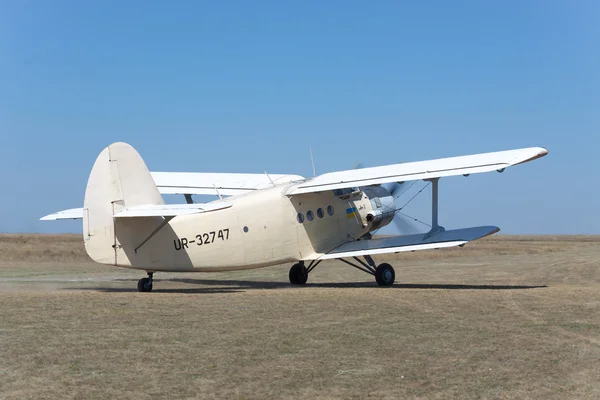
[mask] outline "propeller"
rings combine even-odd
[[[405,216],[397,213],[394,217],[393,222],[398,230],[403,234],[413,234],[420,233],[419,229],[415,225],[413,220]]]
[[[401,234],[414,234],[419,233],[419,229],[415,223],[415,220],[399,212],[400,210],[397,209],[393,219],[394,224]],[[397,201],[399,196],[405,191],[409,189],[406,187],[406,183],[402,182],[396,182],[384,185],[385,187],[390,193],[395,202]],[[398,204],[395,204],[395,207],[398,207]]]
[[[361,161],[359,161],[355,164],[354,169],[361,169],[365,168],[365,164]]]
[[[393,223],[401,234],[415,234],[420,232],[415,223],[415,220],[401,213],[397,208],[393,219]],[[400,195],[405,191],[408,190],[407,186],[405,182],[392,182],[394,183],[381,184],[391,195],[395,203]],[[355,165],[354,169],[361,169],[365,168],[365,164],[361,161],[358,161]],[[394,208],[399,205],[394,204]]]

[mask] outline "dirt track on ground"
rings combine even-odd
[[[473,398],[600,399],[600,237],[561,237],[495,236],[458,249],[416,253],[376,259],[394,263],[398,283],[391,288],[378,288],[370,276],[337,262],[323,262],[311,275],[305,288],[291,287],[287,281],[288,265],[250,271],[210,274],[156,274],[153,293],[137,293],[136,282],[144,273],[92,264],[85,256],[79,236],[0,235],[0,399],[42,398],[284,398]]]

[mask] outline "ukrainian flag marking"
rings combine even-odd
[[[352,218],[356,217],[356,213],[357,211],[355,207],[351,207],[346,209],[347,218]]]

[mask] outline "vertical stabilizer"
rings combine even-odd
[[[118,250],[121,246],[119,240],[123,241],[123,235],[118,235],[116,231],[119,224],[115,225],[114,214],[125,208],[145,204],[159,205],[164,203],[151,175],[141,157],[133,147],[125,143],[118,142],[110,145],[102,151],[96,160],[89,177],[85,194],[83,216],[83,232],[86,251],[93,260],[99,263],[116,265],[122,260],[117,260]]]

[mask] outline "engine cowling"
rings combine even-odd
[[[366,216],[366,221],[371,225],[370,230],[374,230],[389,224],[393,219],[396,211],[394,198],[391,194],[385,187],[378,185],[369,186],[361,188],[362,190],[369,199],[371,203],[372,209]]]

